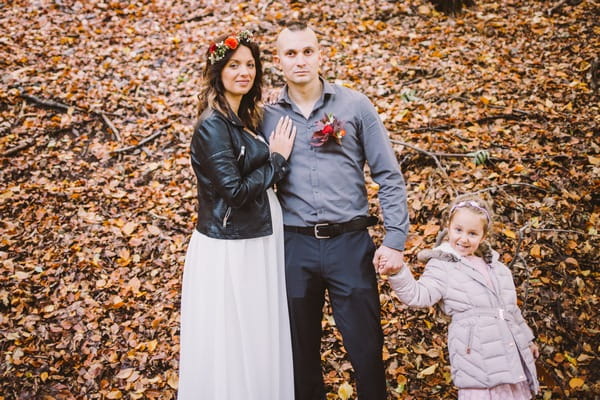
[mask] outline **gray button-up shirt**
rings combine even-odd
[[[368,201],[364,171],[365,161],[369,166],[372,178],[380,187],[378,195],[383,212],[386,234],[383,245],[403,251],[409,227],[405,184],[386,130],[373,105],[365,95],[340,85],[333,85],[323,80],[323,91],[308,119],[304,117],[301,111],[289,98],[286,85],[277,103],[266,106],[261,130],[267,138],[274,129],[280,117],[286,115],[292,119],[297,129],[295,143],[289,160],[290,172],[287,178],[277,184],[278,194],[283,211],[284,225],[311,226],[318,223],[338,223],[348,221],[358,216],[368,215]],[[311,137],[318,129],[318,122],[329,112],[344,123],[343,128],[346,132],[340,146],[332,139],[321,147],[311,147]]]

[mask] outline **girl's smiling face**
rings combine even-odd
[[[458,208],[454,214],[450,222],[448,235],[450,245],[456,252],[462,256],[469,256],[475,253],[481,242],[485,236],[486,217],[467,208]]]

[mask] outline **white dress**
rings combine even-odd
[[[194,230],[187,252],[183,276],[181,307],[181,327],[178,400],[292,400],[294,395],[291,342],[285,284],[283,232],[281,208],[273,190],[269,188],[268,193],[273,229],[273,235],[251,239],[227,240],[210,238]]]

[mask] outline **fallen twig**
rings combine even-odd
[[[8,150],[1,154],[2,157],[7,157],[13,155],[26,148],[29,147],[35,143],[35,140],[31,140],[20,144]]]
[[[555,11],[559,9],[570,0],[561,0],[555,5],[549,9],[547,11],[548,16],[552,15]]]
[[[518,239],[514,254],[511,262],[508,267],[512,269],[512,268],[518,257],[522,257],[519,254],[520,248],[523,241],[524,234],[527,229],[531,232],[549,232],[568,233],[572,233],[582,235],[593,236],[595,237],[600,235],[595,234],[591,234],[581,231],[563,229],[551,228],[530,228],[529,221],[525,226],[521,227],[518,232]]]
[[[70,107],[62,103],[50,100],[41,99],[33,95],[30,95],[25,93],[21,93],[21,97],[27,100],[37,104],[44,107],[58,109],[67,112]]]
[[[201,13],[187,18],[179,21],[178,24],[182,24],[182,23],[199,21],[209,16],[215,15],[214,14],[214,10],[211,8],[207,8],[209,9],[206,9]]]
[[[528,299],[530,286],[531,272],[529,267],[524,257],[520,255],[519,254],[519,258],[523,264],[527,275],[526,277],[525,286],[525,292],[523,298],[523,308],[526,308],[527,301]]]
[[[513,113],[506,113],[488,116],[480,118],[474,121],[467,121],[461,124],[447,125],[432,126],[415,128],[408,129],[408,131],[413,132],[442,131],[446,131],[450,129],[466,127],[472,126],[478,124],[486,123],[500,119],[519,120],[525,117],[536,118],[542,118],[541,116],[534,114],[529,113],[525,111],[519,110],[513,110]]]
[[[393,143],[403,145],[410,148],[423,153],[433,158],[437,166],[455,194],[456,194],[456,190],[453,185],[450,179],[442,165],[436,154],[419,148],[415,146],[401,141],[395,140],[389,140]]]
[[[102,120],[107,127],[111,130],[117,141],[121,141],[121,138],[119,132],[112,122],[107,116],[105,113],[101,112],[98,114],[100,115]]]
[[[545,189],[531,184],[525,183],[512,183],[510,184],[504,184],[493,186],[473,192],[473,194],[477,194],[495,190],[500,189],[506,187],[519,187],[523,186],[542,191],[547,193],[549,191]]]
[[[530,230],[533,232],[549,232],[568,233],[572,233],[581,235],[594,236],[600,236],[600,235],[588,233],[581,231],[574,230],[558,229],[549,229],[551,228],[543,229],[537,229],[535,228]]]
[[[524,231],[528,228],[529,228],[529,221],[525,226],[521,227],[518,232],[518,239],[514,254],[513,255],[512,260],[508,266],[511,270],[518,257],[523,239],[524,235]]]
[[[461,153],[453,153],[433,152],[427,151],[417,147],[411,144],[397,140],[391,139],[390,141],[395,144],[406,146],[420,152],[422,152],[428,155],[438,157],[443,157],[466,158],[476,158],[479,152]],[[499,158],[489,156],[489,152],[488,154],[486,150],[484,158],[487,160],[496,161],[507,161],[507,160]]]
[[[158,130],[158,131],[147,137],[138,143],[138,144],[118,149],[111,151],[111,153],[115,154],[124,153],[141,147],[145,144],[153,140],[163,134],[162,130]]]
[[[408,143],[399,140],[391,139],[391,143],[402,145],[423,153],[435,158],[436,157],[457,157],[472,158],[474,154],[470,153],[448,153],[432,152],[424,150],[418,147]]]
[[[69,112],[70,109],[76,111],[90,114],[99,117],[105,125],[106,125],[117,141],[121,141],[120,135],[118,130],[110,120],[107,115],[117,115],[115,114],[102,111],[92,111],[80,108],[81,107],[71,106],[52,100],[42,99],[36,96],[24,93],[20,93],[21,97],[26,100],[34,103],[43,107],[57,109],[64,112]]]
[[[600,86],[600,57],[598,57],[592,62],[590,70],[590,87],[594,90],[598,89]]]

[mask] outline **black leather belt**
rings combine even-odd
[[[379,222],[378,218],[374,216],[366,216],[362,217],[359,217],[347,222],[341,223],[320,223],[313,226],[304,227],[296,226],[292,226],[284,225],[284,231],[293,232],[313,236],[316,238],[321,239],[331,238],[347,232],[362,230]]]

